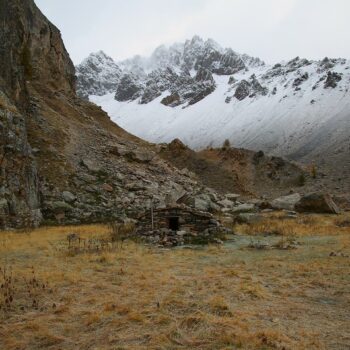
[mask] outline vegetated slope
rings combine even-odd
[[[99,107],[76,96],[75,87],[76,80],[74,67],[64,46],[59,30],[49,22],[32,1],[0,0],[0,160],[1,164],[0,183],[0,227],[16,227],[43,223],[73,223],[120,219],[134,215],[148,207],[152,198],[156,205],[163,205],[167,201],[173,201],[184,194],[201,189],[207,191],[197,181],[182,174],[175,168],[158,157],[153,146],[129,134],[117,126]]]
[[[118,68],[122,71],[116,88],[100,90],[98,94],[90,95],[90,99],[98,104],[111,115],[112,119],[127,130],[152,142],[169,142],[176,137],[195,150],[210,146],[219,147],[225,139],[229,139],[233,146],[256,150],[262,150],[271,154],[309,163],[315,162],[335,178],[347,176],[350,172],[349,158],[350,128],[350,61],[345,59],[325,59],[318,61],[297,58],[271,66],[258,59],[239,54],[230,49],[224,49],[212,40],[204,41],[197,36],[183,44],[177,44],[167,48],[163,46],[157,49],[150,58],[137,57],[118,63]],[[86,96],[86,89],[79,92]]]

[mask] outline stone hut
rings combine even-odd
[[[137,226],[137,232],[140,236],[145,237],[147,241],[154,243],[159,243],[165,245],[177,245],[185,243],[205,243],[218,241],[217,237],[221,234],[226,232],[219,222],[215,220],[212,214],[196,210],[192,208],[183,206],[173,206],[160,209],[149,210],[139,218]]]

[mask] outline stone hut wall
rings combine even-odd
[[[189,232],[202,232],[207,229],[217,227],[217,222],[215,221],[210,213],[198,212],[190,209],[174,208],[168,208],[164,209],[158,209],[153,211],[153,216],[154,230],[165,229],[169,229],[169,218],[179,218],[179,230]],[[150,210],[142,216],[139,220],[138,226],[138,230],[148,231],[152,231],[152,217],[151,210]]]

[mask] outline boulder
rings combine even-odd
[[[150,163],[155,156],[156,155],[152,152],[150,152],[146,150],[134,150],[130,152],[129,152],[128,156],[134,161],[142,163]]]
[[[210,211],[213,212],[219,212],[221,208],[220,206],[213,202],[210,202]]]
[[[96,173],[100,171],[101,169],[95,162],[89,159],[84,159],[83,161],[82,159],[82,164],[91,172]]]
[[[59,212],[63,212],[70,211],[73,209],[70,205],[62,201],[54,201],[51,206],[53,211],[57,213]]]
[[[110,185],[106,183],[105,182],[102,186],[102,189],[107,192],[113,192],[113,187]]]
[[[240,224],[253,224],[259,222],[263,219],[263,216],[258,214],[252,213],[241,213],[236,217],[235,221]]]
[[[234,202],[232,202],[232,201],[228,199],[223,199],[225,200],[218,201],[218,203],[221,207],[226,208],[232,208],[234,204]]]
[[[185,204],[185,205],[196,209],[202,211],[206,211],[210,210],[213,206],[215,207],[214,203],[211,200],[209,195],[203,194],[193,196],[189,194],[186,194],[180,198],[177,202],[179,204]]]
[[[201,198],[195,197],[194,200],[194,207],[199,210],[202,211],[208,211],[210,208],[210,201],[208,201],[206,200]]]
[[[78,179],[84,182],[89,183],[95,183],[97,181],[97,177],[93,175],[86,173],[80,173],[79,175],[78,173],[79,178]]]
[[[329,194],[323,193],[313,193],[303,196],[295,205],[295,211],[302,213],[320,213],[337,214],[341,211],[334,202]]]
[[[123,156],[127,155],[129,150],[128,150],[126,146],[120,144],[114,143],[113,144],[112,142],[107,144],[107,148],[109,152],[110,153],[117,156]]]
[[[180,103],[181,99],[178,93],[176,92],[172,94],[163,98],[161,101],[161,102],[163,105],[172,107],[175,106]]]
[[[242,80],[238,85],[234,95],[235,99],[236,98],[240,101],[244,100],[245,98],[249,96],[250,92],[250,85],[248,81],[244,80]]]
[[[242,213],[253,212],[255,209],[255,205],[253,204],[249,204],[245,203],[247,204],[241,204],[233,208],[232,212],[235,213]]]
[[[271,202],[271,207],[274,209],[294,210],[295,205],[301,198],[300,194],[299,193],[295,193],[290,195],[280,197],[275,199]]]
[[[74,202],[76,200],[76,196],[70,192],[68,191],[63,191],[62,193],[62,197],[65,202],[70,203]]]
[[[226,194],[225,197],[229,200],[230,200],[234,202],[236,202],[240,196],[239,194],[229,193],[230,194]]]

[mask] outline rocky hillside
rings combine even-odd
[[[205,41],[198,37],[181,44],[157,48],[150,58],[137,57],[117,63],[122,72],[115,90],[88,97],[109,113],[114,121],[129,131],[152,142],[169,142],[175,138],[179,138],[192,148],[199,149],[209,146],[219,147],[226,138],[235,146],[287,157],[309,164],[315,162],[334,178],[348,176],[350,172],[349,152],[350,132],[350,94],[349,90],[350,76],[350,61],[345,59],[335,59],[325,58],[319,62],[298,58],[272,65],[268,65],[258,59],[239,54],[230,49],[224,49],[212,40]],[[86,90],[81,90],[80,94],[86,96]]]
[[[284,193],[288,190],[301,191],[306,191],[307,184],[311,181],[306,181],[308,174],[302,170],[296,165],[286,161],[283,158],[267,156],[262,152],[255,152],[243,149],[237,149],[229,147],[215,148],[210,148],[197,152],[190,149],[177,139],[173,141],[169,144],[161,145],[159,154],[165,159],[179,167],[185,167],[192,172],[195,173],[204,184],[220,193],[230,193],[237,192],[247,197],[251,196],[256,197],[272,198],[280,195]]]
[[[116,219],[121,220],[132,217],[148,208],[153,200],[155,206],[163,206],[176,200],[186,194],[194,196],[198,193],[210,195],[215,192],[205,187],[185,169],[180,171],[159,157],[155,147],[127,133],[111,121],[107,114],[94,104],[80,99],[75,92],[76,80],[74,67],[64,46],[59,30],[45,18],[32,0],[0,0],[0,161],[1,165],[0,180],[0,227],[14,227],[52,223],[70,223],[91,222]],[[91,89],[102,86],[107,89],[112,88],[109,83],[94,85]],[[96,60],[89,60],[90,69],[96,68]],[[115,65],[109,60],[108,66],[112,71]],[[82,86],[81,80],[77,86]]]

